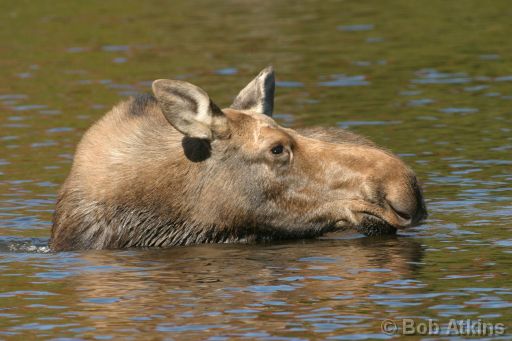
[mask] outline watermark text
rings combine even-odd
[[[466,319],[462,320],[452,319],[444,323],[433,319],[421,320],[404,318],[397,320],[385,319],[381,324],[381,331],[388,335],[419,335],[466,336],[495,336],[504,335],[507,329],[504,323],[494,323],[477,319],[476,320]]]

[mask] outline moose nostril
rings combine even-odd
[[[391,206],[394,212],[402,219],[407,221],[411,221],[412,219],[411,215],[407,214],[408,213],[401,212],[397,210]]]
[[[403,211],[404,210],[397,209],[392,203],[388,201],[389,206],[393,211],[400,219],[403,225],[409,225],[412,221],[412,215]]]

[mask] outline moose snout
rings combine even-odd
[[[339,212],[350,212],[349,214],[341,213],[336,225],[341,227],[352,224],[357,230],[369,235],[383,234],[396,232],[396,229],[402,229],[414,226],[421,222],[427,215],[423,194],[418,180],[415,174],[401,159],[387,151],[371,146],[362,146],[364,147],[342,148],[338,149],[336,162],[334,167],[339,175],[330,187],[335,189],[338,196],[342,198],[339,205],[346,209]]]
[[[400,228],[404,228],[416,225],[427,216],[426,207],[424,201],[423,195],[416,176],[408,172],[405,174],[395,175],[390,179],[388,180],[387,187],[385,190],[385,198],[387,209],[394,218],[395,225]]]

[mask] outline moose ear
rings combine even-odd
[[[275,81],[274,72],[272,66],[269,66],[261,71],[237,96],[231,106],[231,108],[239,110],[249,110],[270,116],[272,116],[274,103]]]
[[[212,102],[206,92],[200,88],[187,82],[175,80],[159,79],[152,82],[152,90],[166,118],[174,128],[189,137],[210,140],[218,138],[222,139],[229,136],[229,127],[227,119],[223,112]]]

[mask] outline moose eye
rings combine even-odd
[[[284,150],[284,149],[283,145],[278,145],[274,147],[271,150],[272,154],[277,155],[282,154]]]

